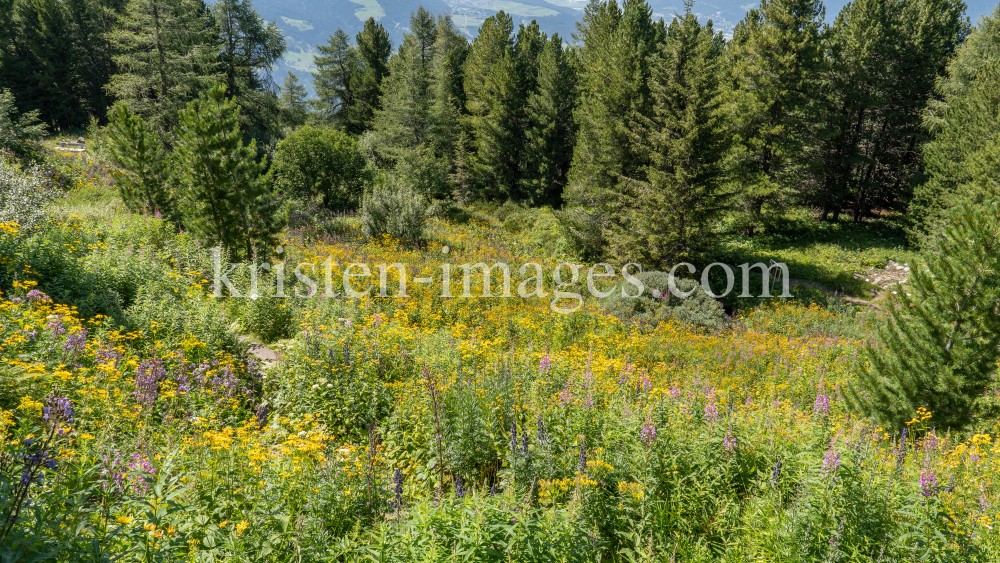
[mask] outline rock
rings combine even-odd
[[[80,136],[82,137],[78,137],[76,141],[78,143],[83,144],[86,142],[84,137]]]

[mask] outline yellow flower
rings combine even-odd
[[[116,519],[120,524],[126,525],[132,522],[134,519],[133,517],[123,516],[120,515],[116,517]]]
[[[220,528],[224,528],[228,525],[228,521],[224,521],[218,524]]]
[[[144,525],[144,529],[147,531],[151,531],[157,528],[156,527],[155,525],[151,523],[148,523]]]

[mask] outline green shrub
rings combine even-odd
[[[429,198],[447,198],[450,194],[448,179],[451,167],[449,159],[435,156],[433,148],[422,145],[414,149],[407,151],[405,156],[399,159],[394,172],[405,182],[411,185],[416,193]]]
[[[0,156],[0,223],[15,222],[25,229],[33,229],[44,220],[46,207],[60,192],[49,185],[39,166],[35,165],[23,169],[13,162]]]
[[[8,90],[0,89],[0,150],[11,151],[20,158],[35,158],[38,154],[38,147],[32,141],[42,137],[46,134],[45,125],[39,122],[39,112],[35,110],[18,115],[13,94]]]
[[[366,194],[362,208],[362,225],[365,236],[378,237],[386,234],[403,241],[414,242],[421,240],[426,220],[426,206],[421,197],[415,193],[409,185],[397,178],[382,175],[376,181],[370,192]]]
[[[354,139],[343,132],[330,128],[305,126],[298,129],[278,144],[274,156],[270,173],[274,188],[285,195],[305,199],[321,198],[325,207],[336,210],[357,208],[363,192],[363,188],[369,177],[366,160]]]
[[[624,321],[655,325],[671,318],[681,322],[714,330],[724,328],[727,319],[721,303],[707,294],[698,282],[689,279],[675,278],[676,289],[682,292],[695,291],[689,296],[682,299],[672,293],[669,287],[669,274],[657,271],[648,271],[635,275],[645,286],[642,294],[634,298],[623,296],[619,290],[603,300],[602,306],[609,313]],[[634,291],[635,289],[626,287],[626,291]]]
[[[246,304],[240,322],[241,327],[246,331],[252,334],[262,341],[268,343],[289,337],[294,333],[293,320],[293,313],[291,309],[282,299],[263,296],[246,299]]]

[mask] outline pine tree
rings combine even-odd
[[[374,130],[378,148],[390,161],[395,162],[408,155],[410,150],[422,145],[429,146],[433,144],[431,107],[433,103],[432,77],[436,24],[430,12],[421,7],[410,16],[410,32],[405,34],[397,52],[389,62],[390,73],[382,85],[382,109],[375,112]]]
[[[106,136],[106,148],[111,159],[118,168],[115,183],[123,202],[130,211],[156,215],[161,214],[174,221],[178,221],[176,203],[167,183],[166,155],[160,138],[139,115],[131,111],[127,104],[117,103],[110,113]]]
[[[654,59],[650,84],[652,104],[651,117],[636,113],[633,117],[632,143],[645,152],[643,156],[648,162],[638,177],[631,178],[633,197],[621,199],[607,222],[605,238],[609,241],[609,253],[621,262],[632,261],[663,266],[683,260],[695,260],[711,247],[714,224],[726,209],[729,198],[724,188],[724,172],[720,163],[728,148],[728,135],[719,114],[720,96],[719,78],[724,39],[713,31],[711,22],[703,26],[691,11],[692,2],[688,0],[684,15],[674,19],[667,29],[666,37]]]
[[[909,293],[890,300],[888,321],[879,330],[879,345],[866,348],[867,369],[862,371],[848,394],[848,402],[854,410],[875,418],[885,427],[900,430],[920,406],[928,409],[940,430],[962,429],[981,411],[983,396],[1000,359],[1000,317],[996,308],[1000,293],[1000,209],[993,203],[982,208],[966,203],[952,211],[949,225],[939,247],[925,254],[926,265],[917,265],[906,287]]]
[[[235,98],[240,107],[241,129],[256,138],[267,140],[278,128],[279,106],[270,72],[272,67],[283,55],[286,45],[280,30],[274,22],[266,22],[253,7],[251,0],[217,0],[211,7],[211,13],[219,31],[219,43],[221,47],[219,55],[220,69],[228,93]]]
[[[382,82],[389,72],[388,62],[392,52],[392,44],[388,33],[383,26],[370,17],[365,23],[363,29],[356,36],[356,45],[360,68],[351,78],[351,87],[355,105],[345,128],[352,133],[360,133],[371,128],[375,112],[381,107],[380,100]]]
[[[533,204],[545,204],[558,207],[562,204],[562,192],[567,182],[567,176],[572,159],[576,128],[573,114],[577,100],[577,73],[570,53],[564,51],[561,38],[555,33],[545,45],[537,59],[536,87],[528,97],[525,135],[527,139],[522,191]]]
[[[287,127],[295,128],[304,125],[308,116],[309,106],[307,99],[307,90],[298,80],[297,76],[289,70],[284,81],[279,98],[279,102],[283,112],[283,121]]]
[[[460,121],[465,103],[465,93],[463,83],[464,67],[469,51],[468,41],[454,25],[450,15],[438,16],[435,32],[434,54],[432,60],[431,77],[432,101],[430,109],[431,135],[437,154],[451,163],[455,157],[456,144],[461,133]]]
[[[46,126],[39,121],[39,110],[19,112],[14,95],[8,90],[0,89],[0,150],[10,150],[16,157],[29,159],[37,153],[36,141],[46,135]]]
[[[908,1],[898,0],[859,0],[846,6],[838,16],[825,42],[828,67],[825,72],[824,93],[826,104],[814,107],[816,118],[826,129],[812,149],[816,151],[812,185],[804,186],[805,201],[823,208],[823,218],[831,211],[837,216],[843,207],[850,206],[856,223],[871,209],[898,208],[909,198],[910,179],[919,171],[920,146],[925,134],[921,122],[921,114],[948,59],[965,32],[961,4],[947,0]]]
[[[313,83],[319,98],[316,106],[329,120],[331,124],[355,134],[359,134],[371,128],[377,111],[381,108],[382,83],[390,72],[389,61],[392,51],[392,46],[387,30],[370,17],[356,36],[357,45],[352,45],[349,36],[340,29],[331,37],[328,45],[318,48],[323,55],[315,59],[317,69]]]
[[[651,102],[649,84],[651,55],[664,34],[662,26],[652,23],[650,6],[639,0],[625,0],[621,8],[613,1],[593,1],[585,8],[583,20],[578,25],[577,40],[582,44],[580,50],[579,104],[574,114],[577,125],[577,140],[564,196],[571,209],[564,217],[570,225],[572,231],[589,252],[598,253],[603,243],[598,234],[607,217],[615,211],[620,197],[629,197],[630,186],[622,178],[639,178],[645,163],[641,150],[632,143],[629,128],[630,116],[651,116]]]
[[[239,125],[239,110],[234,98],[226,98],[224,86],[216,85],[197,100],[190,102],[180,113],[172,162],[181,196],[180,206],[184,225],[208,246],[223,245],[234,254],[243,253],[247,258],[268,253],[285,221],[284,212],[276,197],[267,188],[263,171],[266,163],[256,161],[256,142],[252,139],[249,145],[244,145]]]
[[[811,113],[811,105],[820,99],[818,88],[823,62],[821,50],[821,32],[824,10],[820,0],[762,0],[759,10],[751,10],[735,30],[728,52],[731,76],[728,81],[726,111],[732,118],[734,144],[728,160],[729,173],[740,190],[737,203],[744,231],[750,235],[766,219],[780,212],[791,203],[806,164],[804,148],[815,138],[816,124]]]
[[[118,54],[113,57],[119,72],[112,76],[107,88],[119,100],[128,104],[131,110],[140,115],[157,131],[164,135],[174,127],[180,110],[222,78],[217,63],[219,48],[217,31],[203,0],[130,0],[117,28],[110,32],[109,37]]]
[[[990,166],[991,154],[996,154],[1000,141],[996,134],[996,123],[1000,121],[1000,68],[996,61],[1000,59],[1000,5],[988,16],[984,17],[957,51],[936,89],[936,96],[927,107],[924,117],[925,125],[934,137],[923,150],[923,166],[926,177],[915,189],[914,199],[910,207],[912,224],[908,230],[911,241],[922,246],[931,246],[946,222],[948,210],[964,200],[979,201],[1000,199],[1000,189],[995,178],[1000,178],[1000,166]]]

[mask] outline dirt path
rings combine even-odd
[[[241,342],[248,343],[248,351],[260,361],[263,368],[266,369],[281,360],[281,355],[277,352],[263,345],[253,341],[249,335],[240,335],[238,338]]]

